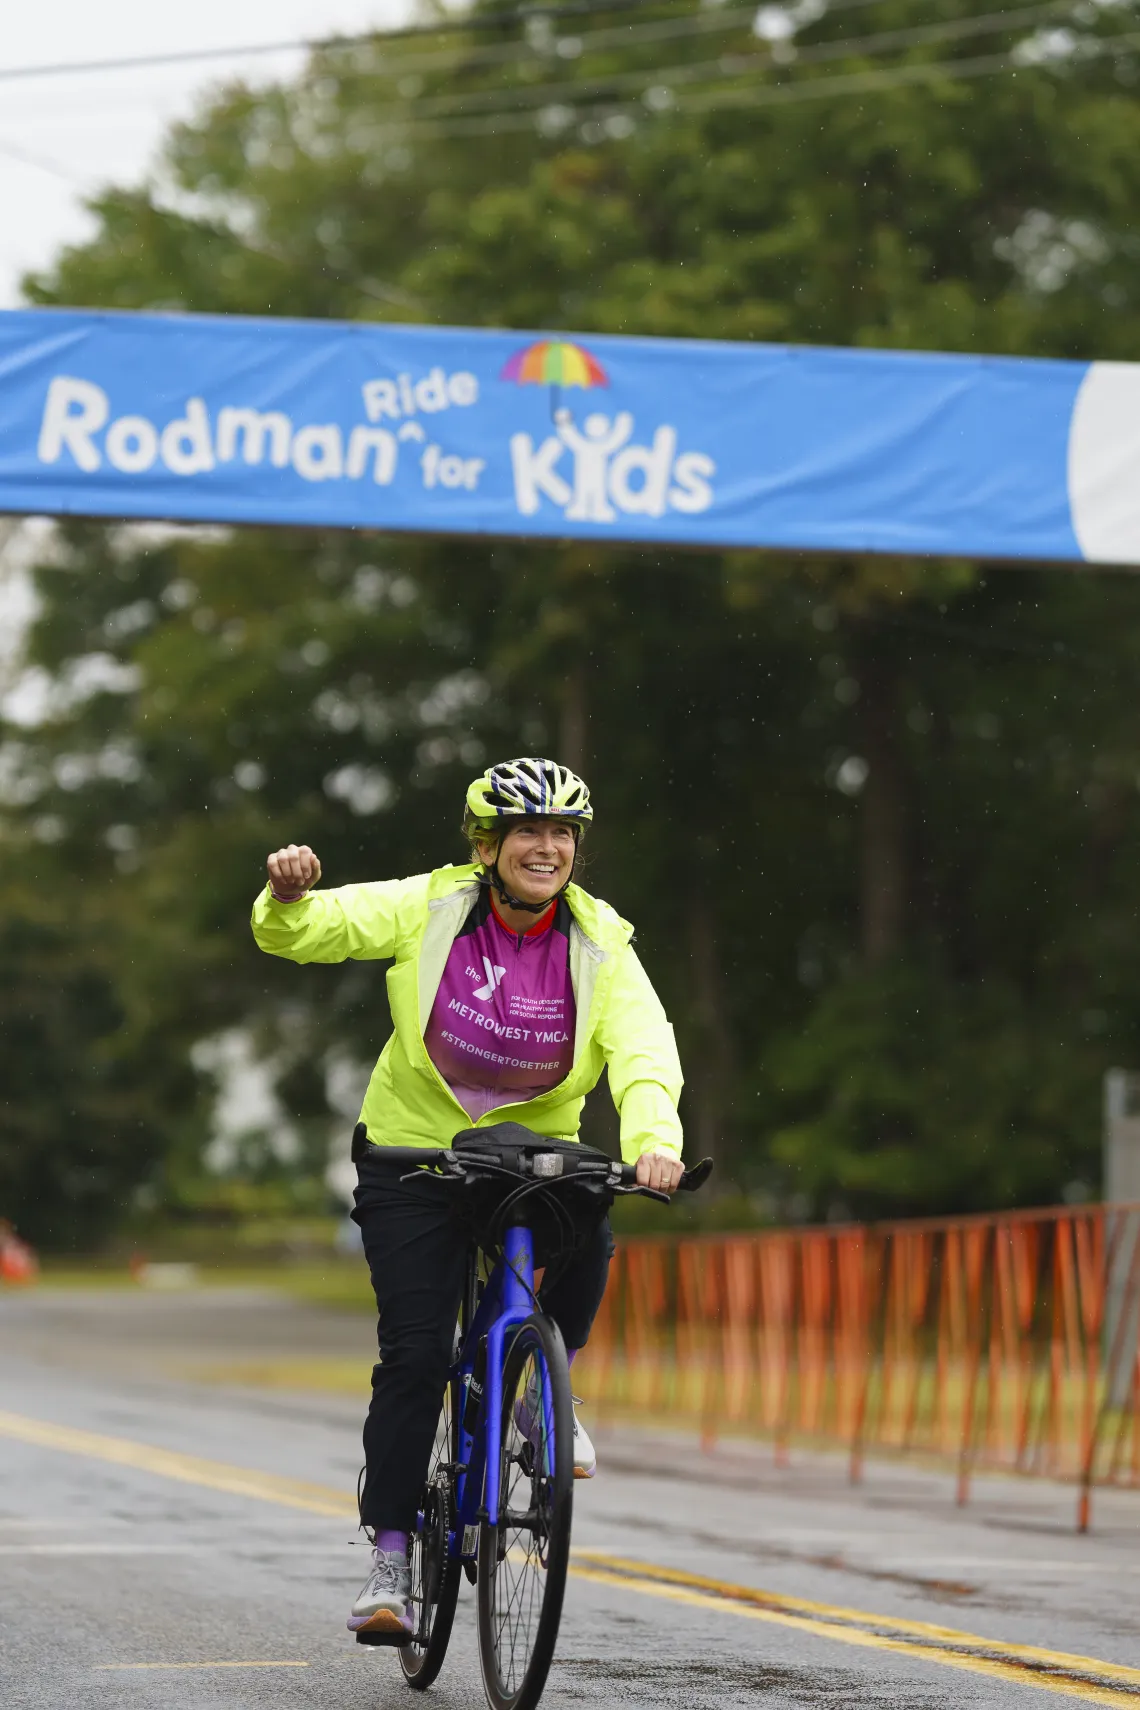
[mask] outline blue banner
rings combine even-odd
[[[1140,366],[635,338],[71,310],[0,312],[0,511],[656,542],[698,547],[748,547],[1140,562]]]

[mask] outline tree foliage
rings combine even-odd
[[[802,1213],[926,1210],[1051,1198],[1076,1178],[1094,1184],[1099,1074],[1140,1046],[1140,981],[1132,970],[1140,760],[1131,711],[1136,592],[1127,578],[951,563],[448,541],[259,530],[165,533],[69,525],[37,576],[41,604],[27,659],[51,689],[42,721],[9,724],[4,745],[7,949],[6,1005],[32,1022],[7,1094],[2,1189],[29,1219],[45,1177],[78,1208],[97,1189],[106,1216],[138,1189],[169,1198],[195,1169],[207,1128],[210,1079],[194,1044],[240,1027],[275,1067],[285,1114],[323,1145],[327,1103],[381,1042],[386,1025],[377,969],[282,969],[254,953],[244,924],[268,846],[295,837],[319,847],[328,882],[413,871],[454,856],[463,783],[496,754],[548,748],[588,770],[601,810],[590,881],[638,923],[640,947],[680,1029],[689,1128],[737,1180]],[[751,9],[667,2],[528,21],[477,6],[464,26],[319,50],[294,84],[220,87],[171,136],[155,181],[96,199],[97,234],[27,286],[32,302],[1102,357],[1133,354],[1140,124],[1129,5],[979,17],[963,0]],[[71,1189],[59,1157],[73,1114],[93,1153],[86,1187]]]

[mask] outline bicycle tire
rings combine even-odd
[[[459,1590],[461,1567],[459,1557],[449,1558],[446,1553],[447,1533],[456,1526],[455,1469],[459,1456],[459,1389],[454,1380],[447,1381],[429,1468],[419,1509],[423,1521],[411,1537],[412,1593],[419,1616],[416,1638],[399,1647],[399,1659],[405,1679],[414,1690],[426,1690],[436,1679],[444,1661],[452,1629]]]
[[[491,1710],[534,1710],[543,1690],[556,1645],[568,1568],[573,1492],[573,1410],[566,1352],[559,1329],[546,1317],[534,1314],[519,1327],[504,1361],[499,1525],[482,1522],[478,1557],[477,1602],[480,1658],[485,1691]],[[520,1415],[533,1376],[539,1386],[548,1385],[554,1440],[551,1446],[545,1426],[546,1409]],[[519,1495],[527,1497],[527,1508],[519,1508]],[[526,1515],[533,1517],[529,1524],[517,1524]]]

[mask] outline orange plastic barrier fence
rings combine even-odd
[[[631,1239],[620,1242],[606,1297],[587,1350],[575,1366],[575,1386],[603,1411],[641,1411],[698,1426],[707,1444],[727,1429],[768,1435],[782,1459],[793,1442],[846,1447],[854,1480],[867,1453],[912,1451],[957,1462],[959,1502],[967,1502],[974,1469],[998,1469],[1079,1482],[1078,1526],[1088,1529],[1091,1488],[1098,1483],[1140,1486],[1140,1205],[1059,1209],[860,1227],[815,1228],[685,1240]]]

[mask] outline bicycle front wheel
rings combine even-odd
[[[537,1314],[520,1325],[506,1357],[503,1378],[498,1525],[482,1524],[478,1556],[478,1625],[482,1673],[490,1710],[534,1710],[543,1689],[556,1644],[568,1566],[573,1492],[573,1411],[566,1353],[560,1332],[550,1320]]]
[[[456,1470],[459,1456],[458,1385],[450,1378],[445,1390],[426,1482],[422,1492],[416,1528],[410,1539],[413,1607],[416,1622],[415,1637],[399,1649],[400,1663],[408,1685],[422,1691],[434,1682],[442,1665],[450,1637],[458,1595],[461,1566],[459,1558],[448,1553],[448,1533],[456,1526],[455,1493]]]

